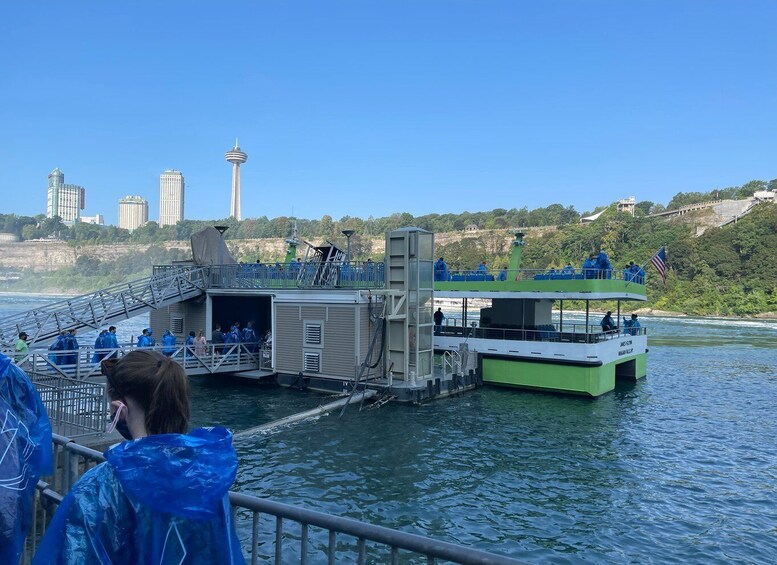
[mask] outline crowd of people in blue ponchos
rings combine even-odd
[[[50,353],[48,355],[50,362],[56,365],[73,365],[77,364],[79,345],[78,341],[76,337],[77,331],[75,328],[68,331],[62,331],[48,348]]]
[[[611,279],[613,275],[613,266],[608,255],[603,249],[596,253],[591,253],[584,261],[579,272],[575,268],[569,261],[560,270],[553,267],[544,273],[537,273],[533,278],[538,279]],[[496,277],[488,273],[488,268],[485,262],[481,261],[476,269],[462,274],[452,274],[443,257],[440,257],[434,264],[434,281],[467,280],[492,280],[503,281],[507,280],[508,274],[507,269],[500,270]],[[637,265],[632,261],[624,268],[623,279],[628,282],[644,284],[645,272],[643,268]]]

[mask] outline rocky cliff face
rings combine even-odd
[[[93,257],[105,261],[111,261],[123,256],[142,252],[150,248],[151,244],[131,244],[89,245],[73,246],[61,241],[27,241],[23,242],[0,242],[0,270],[48,272],[74,265],[79,256]],[[287,244],[283,238],[273,239],[226,240],[230,251],[237,260],[247,262],[278,260],[285,255]],[[513,237],[505,230],[481,230],[476,233],[455,232],[435,234],[436,245],[448,244],[465,238],[492,234],[499,238],[503,238],[508,245]],[[378,237],[364,240],[371,256],[378,261],[384,250],[384,238]],[[186,241],[173,241],[154,245],[167,249],[179,249],[190,253],[190,244]],[[541,234],[544,230],[535,228],[530,230],[526,237],[533,237]],[[300,244],[299,257],[304,257],[305,251],[304,244]]]

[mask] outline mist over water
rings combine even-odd
[[[485,387],[463,395],[417,407],[388,404],[374,411],[351,406],[344,416],[328,415],[263,434],[235,439],[240,465],[235,488],[258,496],[466,544],[536,562],[622,562],[771,563],[777,553],[777,326],[773,321],[639,317],[649,332],[648,377],[635,384],[624,384],[598,400]],[[227,377],[192,377],[193,426],[220,424],[238,431],[319,405],[328,399],[322,395],[287,390]],[[47,297],[0,297],[0,316],[45,303]],[[147,316],[117,324],[121,342],[137,335],[148,322]],[[259,552],[270,556],[274,522],[265,519]],[[249,536],[250,522],[240,523],[241,536]],[[311,533],[313,546],[326,541]],[[564,313],[565,323],[575,317]]]

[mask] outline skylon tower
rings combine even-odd
[[[236,140],[235,146],[224,155],[228,162],[233,164],[231,202],[231,207],[230,216],[237,220],[241,220],[240,187],[240,165],[247,161],[247,154],[240,150],[237,139]]]

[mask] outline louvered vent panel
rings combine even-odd
[[[318,353],[305,352],[303,362],[305,372],[320,372],[320,354]]]

